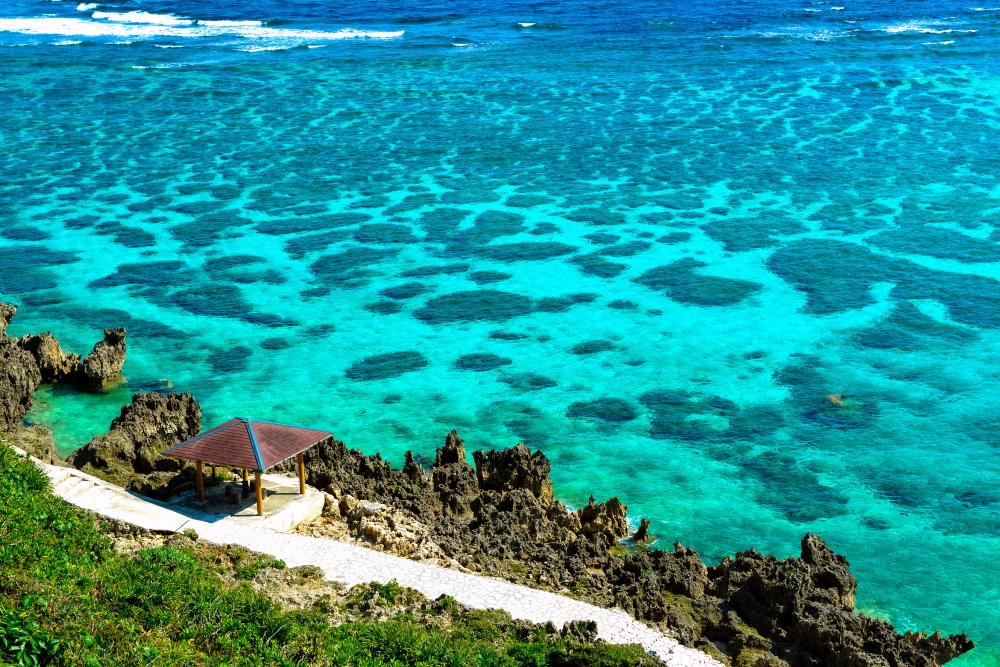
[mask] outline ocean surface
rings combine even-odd
[[[349,445],[401,464],[406,449],[428,458],[455,427],[471,449],[528,444],[550,456],[557,496],[572,506],[618,494],[634,519],[649,517],[664,549],[679,540],[711,562],[748,547],[790,556],[806,532],[817,532],[849,559],[860,582],[858,607],[908,630],[966,631],[981,647],[955,664],[965,667],[1000,664],[1000,227],[1000,7],[963,1],[491,2],[146,1],[117,4],[5,0],[0,6],[0,297],[22,305],[12,333],[52,330],[68,349],[86,354],[104,326],[125,325],[130,333],[125,385],[98,396],[43,388],[28,419],[52,427],[64,455],[103,431],[135,390],[190,390],[204,406],[206,427],[235,415],[329,428]]]

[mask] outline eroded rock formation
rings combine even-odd
[[[82,362],[78,354],[63,352],[57,338],[49,332],[30,334],[17,338],[8,335],[7,328],[18,311],[15,305],[0,302],[0,432],[10,432],[19,427],[32,404],[32,395],[42,382],[66,382],[88,390],[99,389],[120,378],[126,353],[125,328],[105,329],[105,338],[96,344],[93,351]]]
[[[201,408],[190,393],[170,394],[140,393],[134,395],[131,404],[122,407],[120,416],[112,421],[109,433],[97,437],[66,459],[73,466],[124,487],[157,497],[166,497],[193,479],[189,466],[179,459],[159,456],[161,451],[197,435],[201,428]]]
[[[21,347],[18,340],[7,335],[6,329],[16,314],[17,308],[13,305],[0,302],[0,432],[8,432],[20,426],[23,419],[32,405],[33,394],[42,381],[42,375],[35,358]]]
[[[22,337],[19,342],[20,347],[30,353],[35,359],[41,373],[43,382],[77,382],[82,372],[82,365],[79,355],[73,353],[67,354],[63,351],[59,342],[49,331],[39,334],[29,334]]]
[[[104,339],[95,344],[93,351],[84,358],[82,365],[82,373],[79,377],[78,382],[93,390],[100,389],[121,378],[121,374],[126,355],[126,331],[122,326],[112,329],[104,329]]]
[[[642,549],[631,553],[619,543],[628,534],[627,507],[616,498],[601,503],[591,502],[573,513],[553,498],[548,459],[522,445],[501,451],[472,453],[475,468],[467,464],[464,443],[454,431],[438,451],[429,478],[409,453],[403,471],[395,470],[378,456],[367,457],[332,439],[306,453],[308,481],[342,499],[340,517],[328,516],[326,529],[401,555],[446,562],[520,583],[574,593],[602,605],[621,607],[640,619],[652,622],[690,646],[698,647],[735,666],[784,667],[936,667],[973,648],[967,636],[897,634],[888,622],[854,614],[855,580],[844,557],[836,554],[815,534],[803,538],[801,557],[781,560],[749,550],[708,568],[695,551],[677,544],[672,552]],[[632,545],[647,539],[648,522],[644,522]],[[414,544],[404,545],[408,534],[414,535]]]

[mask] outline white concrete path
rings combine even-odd
[[[260,521],[221,519],[178,513],[168,505],[143,498],[75,469],[49,465],[36,461],[52,480],[54,491],[69,502],[102,515],[155,531],[178,532],[193,528],[202,539],[219,544],[235,544],[279,558],[289,566],[316,565],[323,569],[327,578],[349,586],[372,581],[383,583],[395,580],[401,585],[415,589],[432,599],[445,594],[470,607],[504,609],[514,618],[540,623],[552,622],[559,628],[569,620],[593,620],[598,624],[598,637],[615,644],[640,644],[672,667],[723,667],[720,663],[703,652],[685,647],[619,610],[602,608],[559,595],[488,578],[409,560],[347,543],[295,534],[279,533],[265,527]]]

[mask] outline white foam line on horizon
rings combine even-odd
[[[0,19],[0,32],[12,32],[21,34],[102,37],[172,37],[187,38],[214,37],[230,35],[252,39],[298,38],[312,40],[332,40],[365,38],[388,39],[400,37],[405,31],[386,32],[380,31],[364,31],[346,28],[335,32],[271,28],[259,26],[168,25],[166,24],[94,21],[76,18],[34,17],[26,18]]]
[[[160,15],[139,11],[135,11],[123,13],[115,12],[105,12],[95,11],[92,15],[92,19],[104,19],[109,21],[125,23],[134,23],[164,25],[189,25],[193,24],[193,20],[182,17],[178,17],[171,15]]]

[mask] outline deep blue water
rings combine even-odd
[[[749,547],[793,555],[804,532],[817,531],[850,560],[860,581],[859,606],[906,629],[966,630],[981,647],[955,665],[1000,664],[1000,587],[994,563],[1000,546],[1000,354],[1000,247],[995,229],[1000,209],[1000,6],[945,2],[597,2],[362,3],[189,1],[91,5],[7,0],[0,11],[0,296],[23,305],[14,333],[52,329],[70,349],[86,353],[102,326],[125,324],[131,334],[126,386],[96,397],[43,389],[30,419],[52,426],[64,454],[105,429],[132,391],[173,387],[196,394],[211,424],[236,415],[328,427],[350,445],[400,461],[406,449],[428,456],[452,427],[474,448],[526,443],[552,458],[557,494],[571,506],[617,493],[635,517],[648,516],[664,547],[679,539],[712,560]]]

